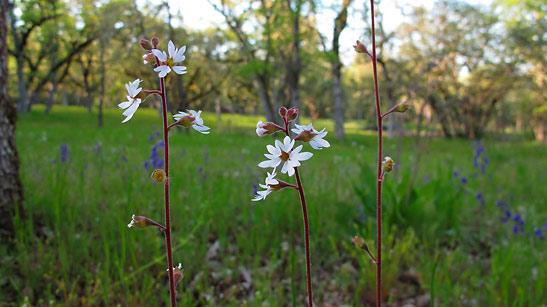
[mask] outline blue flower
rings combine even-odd
[[[468,182],[467,178],[462,176],[461,181],[464,185],[465,184]]]
[[[458,172],[457,171],[453,171],[453,177],[456,178],[459,176]]]
[[[67,162],[69,150],[68,149],[68,145],[65,143],[60,147],[61,157],[60,159],[61,163],[65,163]]]

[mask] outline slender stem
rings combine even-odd
[[[372,43],[372,58],[374,81],[375,96],[378,130],[378,154],[377,161],[378,165],[377,172],[377,246],[376,269],[377,277],[376,283],[377,307],[381,306],[382,299],[381,290],[381,262],[382,218],[382,165],[381,167],[382,159],[382,135],[383,129],[379,93],[377,70],[377,60],[376,53],[375,34],[374,11],[374,0],[370,0],[371,6]]]
[[[169,153],[168,130],[167,106],[165,84],[165,78],[160,78],[162,105],[163,131],[164,137],[164,161],[166,178],[164,182],[165,204],[165,238],[166,242],[168,266],[169,278],[170,292],[171,306],[176,307],[176,294],[174,277],[172,253],[171,231],[170,222],[170,208],[169,185]]]
[[[303,217],[304,224],[305,244],[306,268],[307,283],[308,297],[308,301],[309,307],[313,307],[312,283],[311,280],[311,258],[310,254],[309,231],[309,221],[306,202],[304,191],[300,177],[299,170],[297,166],[295,169],[295,174],[297,182],[297,186],[296,187],[292,185],[291,186],[297,189],[300,197]],[[289,122],[284,115],[284,131],[286,135],[290,137],[289,130]]]
[[[294,169],[298,187],[298,189],[301,201],[303,217],[304,224],[305,242],[306,267],[307,279],[308,301],[310,307],[314,306],[313,305],[312,293],[311,272],[310,244],[309,239],[309,222],[307,209],[303,186],[302,185],[299,172],[298,167]]]

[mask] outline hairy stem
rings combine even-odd
[[[169,156],[168,127],[167,106],[165,84],[165,78],[160,78],[162,106],[163,129],[164,143],[164,161],[166,178],[164,182],[165,219],[165,236],[167,253],[168,267],[170,291],[170,298],[172,307],[176,306],[176,293],[174,277],[172,253],[171,227],[170,224],[170,207],[169,184]]]
[[[374,0],[370,0],[371,6],[372,45],[372,58],[374,81],[375,98],[377,115],[378,133],[378,151],[377,164],[378,162],[377,171],[377,246],[376,269],[376,293],[377,307],[381,306],[382,299],[381,290],[381,251],[382,229],[382,183],[383,179],[382,172],[382,134],[383,130],[382,117],[380,103],[377,70],[377,60],[376,53],[375,34],[374,11]]]

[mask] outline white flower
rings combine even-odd
[[[307,125],[301,125],[295,124],[296,128],[290,129],[293,133],[297,134],[296,140],[304,141],[305,142],[309,142],[312,147],[317,150],[321,150],[322,148],[326,148],[330,147],[330,143],[323,139],[327,134],[324,127],[320,132],[314,129],[312,124]]]
[[[268,131],[269,130],[264,129],[264,124],[262,121],[258,121],[256,131],[257,135],[261,137],[266,135]]]
[[[204,122],[200,115],[202,111],[201,110],[197,112],[193,110],[188,110],[189,113],[179,111],[179,113],[173,116],[176,121],[181,125],[185,127],[191,127],[197,131],[203,134],[208,134],[211,132],[207,130],[211,129],[203,124]]]
[[[136,80],[125,85],[128,92],[127,101],[118,104],[118,107],[125,110],[122,114],[127,117],[121,122],[124,123],[131,119],[138,108],[141,102],[141,98],[136,98],[139,93],[141,92],[142,88],[139,88],[139,84],[143,81],[137,78]]]
[[[185,60],[184,54],[186,50],[186,46],[184,46],[179,49],[175,48],[175,46],[171,40],[168,44],[168,48],[169,58],[165,52],[157,49],[152,49],[152,53],[160,60],[161,65],[155,68],[154,71],[158,72],[158,77],[163,78],[172,70],[179,74],[183,74],[187,73],[186,67],[182,66],[174,65]]]
[[[130,223],[126,226],[130,228],[132,227],[141,228],[145,228],[147,225],[146,220],[144,217],[140,216],[132,215],[132,219]]]
[[[256,132],[259,137],[262,137],[266,135],[272,134],[278,131],[282,130],[282,128],[274,123],[270,122],[265,123],[261,121],[257,121]]]
[[[261,191],[257,191],[257,195],[251,200],[254,201],[258,201],[263,200],[275,189],[271,186],[273,185],[277,185],[279,184],[278,180],[273,178],[276,176],[275,169],[274,169],[271,174],[269,172],[268,175],[265,181],[265,185],[261,184],[260,183],[260,187],[265,189],[267,190]]]
[[[303,146],[301,145],[293,149],[294,141],[290,137],[286,136],[282,144],[279,140],[275,140],[275,147],[271,145],[268,145],[267,148],[270,154],[265,154],[265,157],[269,159],[258,164],[259,167],[266,168],[272,167],[273,168],[277,167],[281,162],[284,162],[281,172],[286,173],[291,177],[295,172],[295,168],[301,165],[299,161],[307,160],[313,156],[313,154],[308,152],[300,152]]]

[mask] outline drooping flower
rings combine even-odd
[[[140,216],[132,215],[132,219],[130,223],[126,226],[130,228],[133,227],[139,228],[143,228],[147,227],[146,217]]]
[[[317,150],[321,150],[322,148],[326,148],[330,147],[330,143],[323,139],[327,134],[324,127],[320,132],[313,128],[313,124],[310,123],[309,125],[301,125],[295,124],[296,128],[292,128],[294,129],[290,130],[298,136],[294,139],[305,142],[309,142],[312,147]]]
[[[269,195],[274,189],[275,191],[274,186],[279,184],[278,180],[274,178],[276,176],[275,169],[270,174],[268,171],[268,176],[266,177],[265,184],[260,184],[260,187],[267,190],[260,191],[256,191],[256,194],[252,201],[256,201],[265,200],[268,194]]]
[[[266,135],[272,134],[278,131],[282,130],[282,128],[276,124],[271,122],[267,122],[265,123],[261,121],[258,121],[257,124],[256,128],[256,132],[258,136],[262,137]]]
[[[184,66],[175,65],[185,60],[184,54],[186,50],[186,46],[182,46],[180,49],[176,48],[173,42],[169,40],[168,47],[168,52],[169,56],[163,51],[156,49],[152,49],[152,53],[157,57],[161,64],[153,70],[158,72],[158,77],[163,78],[172,70],[179,74],[183,74],[187,73],[186,67]]]
[[[300,161],[307,160],[313,156],[313,154],[308,152],[301,152],[303,145],[301,145],[293,149],[294,143],[295,141],[290,138],[291,137],[286,136],[282,144],[279,140],[275,140],[275,147],[271,145],[268,145],[267,148],[270,154],[265,154],[265,157],[269,159],[258,164],[259,167],[266,168],[274,168],[278,166],[282,162],[284,162],[281,172],[286,173],[291,177],[295,172],[295,168],[301,165]]]
[[[383,163],[382,161],[383,167],[383,171],[387,173],[392,171],[395,164],[395,163],[391,157],[387,156],[384,159]]]
[[[143,88],[139,88],[139,84],[143,81],[137,78],[136,80],[125,85],[128,93],[127,101],[118,104],[118,108],[126,110],[122,114],[127,117],[121,122],[124,123],[131,119],[141,103],[141,99],[137,97]]]
[[[176,287],[179,282],[183,279],[184,275],[184,270],[181,263],[179,263],[177,267],[173,267],[173,274],[175,286]],[[165,270],[168,271],[169,271],[169,269]]]
[[[184,127],[191,127],[195,130],[203,134],[210,134],[209,127],[203,125],[204,122],[200,115],[202,111],[201,110],[197,112],[193,110],[188,110],[187,109],[188,113],[180,111],[172,117]]]

